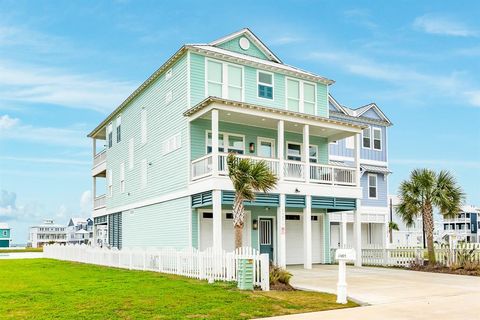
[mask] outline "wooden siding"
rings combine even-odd
[[[189,230],[190,216],[192,213],[190,206],[190,197],[184,197],[176,199],[135,209],[132,211],[127,211],[123,212],[123,247],[170,247],[179,249],[190,246],[189,239]]]
[[[364,206],[384,207],[388,206],[388,202],[387,195],[388,192],[387,187],[387,179],[388,179],[385,175],[381,174],[377,174],[371,173],[372,174],[377,175],[377,190],[378,194],[377,199],[368,199],[368,177],[369,173],[367,172],[362,175],[360,183],[362,188],[363,196],[362,195],[361,205]]]
[[[186,188],[189,174],[188,167],[188,152],[187,121],[182,114],[188,107],[187,100],[187,56],[186,54],[172,66],[173,76],[166,81],[164,74],[158,78],[126,107],[122,113],[122,141],[117,144],[115,122],[113,124],[113,146],[107,150],[107,170],[112,170],[113,182],[113,196],[106,199],[108,209],[117,207]],[[120,185],[120,164],[128,161],[128,145],[131,138],[134,142],[134,164],[132,170],[126,165],[125,174],[125,192],[121,194]],[[162,150],[162,142],[178,133],[181,133],[181,147],[173,152],[163,155]],[[141,108],[147,109],[147,144],[141,144]],[[145,188],[141,189],[141,164],[145,159],[147,163],[147,184]],[[165,97],[170,90],[174,99],[168,104]],[[179,171],[178,168],[186,168]]]
[[[285,75],[280,73],[274,73],[274,78],[273,99],[264,99],[258,97],[257,78],[257,69],[249,66],[244,66],[244,91],[245,102],[281,109],[286,109],[286,100],[285,96],[286,84]],[[191,71],[190,75],[191,105],[194,106],[205,98],[205,56],[190,52],[190,67]],[[328,110],[327,87],[325,84],[317,83],[317,115],[325,117],[328,117]],[[288,76],[290,79],[295,77]]]
[[[255,155],[258,150],[257,141],[257,137],[263,137],[273,139],[275,140],[275,147],[278,148],[277,137],[277,132],[274,130],[244,125],[240,125],[227,122],[219,122],[219,128],[221,132],[225,132],[245,135],[245,146],[247,155]],[[191,158],[192,160],[200,157],[206,154],[206,137],[205,132],[211,128],[211,124],[210,121],[203,119],[199,119],[192,122],[190,131],[191,137]],[[319,163],[325,164],[328,163],[328,146],[327,139],[322,137],[310,136],[310,143],[313,145],[317,145],[319,150]],[[302,143],[303,139],[301,134],[289,132],[285,132],[285,141]],[[256,146],[256,152],[252,154],[248,152],[248,146],[252,141]],[[285,150],[285,157],[286,155],[286,147]]]

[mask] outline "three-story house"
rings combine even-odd
[[[94,228],[106,228],[109,245],[117,247],[152,246],[181,248],[188,247],[232,250],[234,246],[232,215],[234,191],[227,174],[226,155],[230,152],[257,161],[264,160],[279,179],[276,188],[267,194],[258,194],[255,201],[245,203],[247,212],[243,240],[244,244],[270,254],[271,260],[278,265],[301,264],[310,269],[313,263],[330,263],[330,217],[337,212],[353,212],[353,245],[358,252],[362,241],[361,223],[362,203],[364,196],[360,136],[367,125],[349,118],[334,117],[329,106],[329,88],[333,80],[285,64],[247,28],[210,43],[184,45],[88,135],[93,141],[94,166],[92,170],[94,193]],[[348,165],[331,163],[329,143],[355,137],[350,161]],[[362,264],[359,254],[355,264]]]

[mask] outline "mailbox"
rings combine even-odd
[[[354,249],[337,249],[336,252],[335,257],[337,261],[343,260],[347,262],[355,261],[356,257],[356,254]]]
[[[338,271],[337,294],[337,303],[346,304],[347,302],[347,294],[346,271],[346,262],[350,262],[355,261],[356,257],[356,253],[354,249],[336,249],[335,257],[338,262],[339,267]]]

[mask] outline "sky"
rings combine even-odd
[[[91,215],[91,180],[92,145],[86,135],[183,44],[209,42],[245,27],[249,28],[284,62],[335,80],[330,91],[341,104],[355,108],[375,101],[395,125],[389,129],[389,164],[393,172],[389,180],[389,193],[396,193],[399,183],[407,178],[412,169],[422,167],[450,170],[467,195],[467,203],[480,206],[480,22],[480,2],[441,1],[382,1],[245,1],[231,6],[228,1],[81,1],[0,1],[0,221],[11,224],[14,243],[26,243],[29,226],[51,217],[59,223],[66,223],[69,217]]]

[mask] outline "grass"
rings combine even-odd
[[[11,253],[28,252],[43,252],[43,248],[26,248],[24,249],[0,249],[0,253]]]
[[[240,291],[235,288],[235,284],[218,282],[211,284],[201,281],[177,276],[151,272],[134,271],[45,259],[26,259],[24,260],[0,260],[0,318],[5,319],[183,319],[187,318],[206,319],[243,319],[317,311],[357,306],[353,302],[343,305],[336,304],[334,295],[320,293],[299,291],[287,292],[274,291],[266,292],[257,291],[251,292]]]

